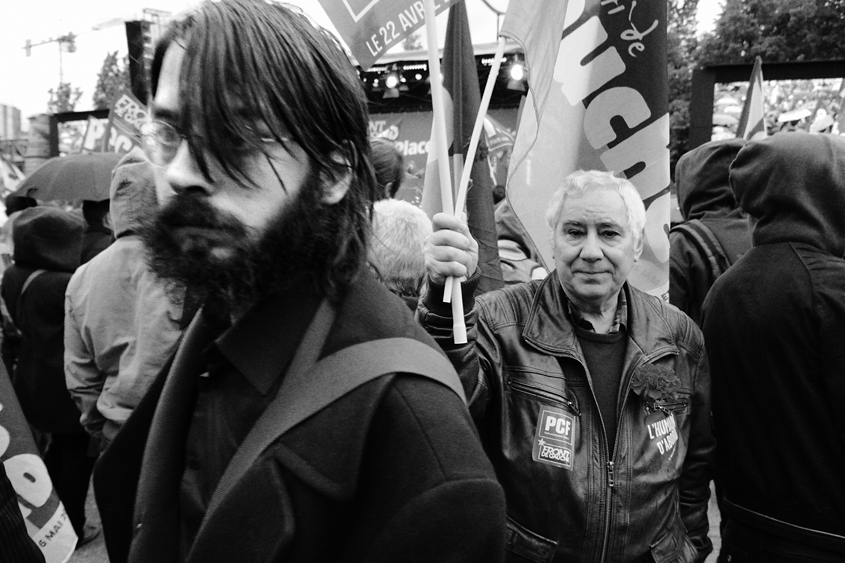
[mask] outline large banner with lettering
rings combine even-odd
[[[81,145],[81,152],[114,152],[123,154],[131,151],[135,146],[140,145],[140,130],[141,126],[147,118],[147,107],[129,92],[122,92],[115,101],[110,109],[108,120],[89,117]]]
[[[62,563],[68,560],[73,553],[77,542],[77,537],[62,505],[54,490],[46,468],[38,453],[29,427],[25,419],[4,366],[0,362],[0,460],[18,496],[19,506],[30,536],[43,553],[47,563]]]
[[[424,8],[422,0],[319,0],[322,6],[361,67],[366,70],[391,48],[398,44],[424,24]],[[462,0],[433,0],[436,14]]]
[[[89,116],[87,123],[85,132],[82,143],[81,152],[104,152],[104,143],[107,137],[106,133],[108,129],[108,119],[99,119]]]
[[[544,217],[548,202],[563,177],[578,169],[597,169],[617,172],[628,178],[638,190],[647,208],[647,220],[643,254],[629,279],[633,285],[646,292],[665,297],[668,291],[669,243],[667,234],[669,222],[669,128],[666,47],[666,3],[629,0],[522,0],[510,2],[501,33],[522,45],[528,66],[530,90],[519,125],[508,182],[508,196],[516,212],[548,266],[554,263],[548,230]]]

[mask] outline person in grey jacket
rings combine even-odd
[[[434,217],[435,232],[426,246],[429,288],[418,309],[418,318],[451,359],[464,384],[470,410],[507,498],[508,528],[507,561],[541,561],[556,563],[668,561],[689,563],[704,561],[711,548],[708,531],[707,505],[714,447],[710,421],[709,371],[701,332],[687,316],[656,297],[639,292],[626,281],[641,253],[645,214],[643,203],[632,184],[607,172],[575,172],[566,178],[549,205],[546,220],[553,232],[556,271],[545,278],[489,292],[471,301],[473,285],[477,282],[477,246],[463,221],[441,214]],[[471,276],[463,286],[468,343],[454,343],[450,305],[442,303],[444,278],[448,276]]]
[[[100,442],[101,451],[107,446],[138,403],[174,349],[182,331],[180,327],[181,307],[166,290],[165,284],[150,271],[144,260],[144,247],[136,231],[145,216],[157,207],[152,167],[139,148],[125,156],[114,170],[111,188],[111,218],[117,240],[75,272],[68,285],[65,297],[64,368],[67,387],[82,414],[80,420],[86,431]]]

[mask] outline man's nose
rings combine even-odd
[[[588,232],[581,247],[580,257],[585,260],[590,261],[595,261],[599,260],[603,257],[603,253],[601,249],[600,242],[596,233],[592,232]]]
[[[176,192],[193,191],[203,191],[210,194],[212,190],[212,184],[205,178],[199,166],[187,140],[183,139],[177,150],[173,160],[167,165],[165,175],[166,180]]]

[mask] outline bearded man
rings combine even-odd
[[[473,428],[456,374],[433,341],[418,327],[404,303],[379,285],[366,266],[371,209],[378,192],[369,160],[367,105],[356,72],[335,39],[298,12],[277,3],[254,0],[225,0],[206,3],[173,24],[157,46],[152,67],[151,120],[145,132],[146,151],[162,183],[175,192],[143,233],[153,271],[203,303],[162,379],[145,398],[104,455],[97,470],[104,486],[98,493],[112,562],[345,561],[488,561],[501,559],[504,529],[504,497]],[[135,497],[128,521],[126,495]]]

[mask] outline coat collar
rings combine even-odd
[[[223,356],[264,396],[274,383],[284,372],[294,355],[304,333],[320,302],[321,298],[311,283],[304,283],[281,295],[273,296],[251,309],[214,342]]]
[[[180,523],[179,518],[179,490],[185,462],[185,439],[190,423],[197,387],[196,377],[203,367],[201,353],[214,336],[201,314],[197,314],[189,326],[177,351],[151,420],[149,433],[144,452],[134,511],[135,536],[133,540],[130,561],[160,561],[166,563],[178,561]]]
[[[327,497],[343,501],[351,499],[357,488],[361,462],[372,418],[389,384],[389,378],[380,378],[354,391],[355,399],[337,401],[282,436],[274,453],[293,474]],[[322,356],[326,356],[352,345],[382,338],[405,337],[421,340],[439,351],[438,347],[416,321],[405,303],[378,283],[368,271],[363,271],[338,305],[335,322],[324,346]]]
[[[580,347],[567,314],[568,300],[559,282],[556,274],[552,272],[542,281],[531,302],[530,309],[522,335],[527,342],[539,350],[558,356],[580,357]],[[629,337],[640,349],[646,355],[665,348],[677,353],[677,348],[673,332],[657,304],[653,302],[652,298],[632,287],[626,282],[622,289],[626,294],[628,310],[627,315],[627,326]]]

